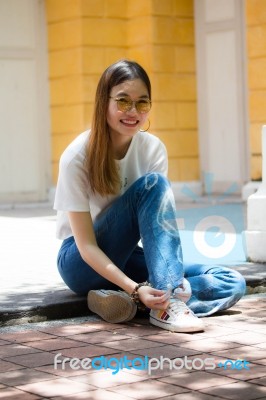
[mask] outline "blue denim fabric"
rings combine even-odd
[[[174,288],[181,284],[185,275],[192,287],[192,296],[187,305],[199,316],[209,315],[219,310],[229,308],[239,300],[245,292],[245,281],[240,274],[227,268],[196,265],[183,267],[182,252],[180,238],[176,221],[176,213],[174,197],[168,179],[157,173],[149,173],[139,179],[98,218],[94,225],[94,229],[98,245],[109,258],[128,276],[137,282],[141,282],[148,279],[155,288],[166,290],[168,283]],[[117,289],[116,286],[102,277],[83,261],[72,236],[63,241],[58,257],[58,269],[62,278],[69,288],[78,294],[85,295],[89,290],[100,289]],[[141,238],[143,249],[137,245]]]

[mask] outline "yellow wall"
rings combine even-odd
[[[250,134],[251,156],[251,176],[253,180],[261,179],[262,164],[261,147],[261,126],[266,123],[266,4],[265,0],[246,0],[247,37],[248,63],[248,84],[249,106]]]
[[[129,58],[138,61],[147,71],[151,78],[153,93],[153,105],[150,118],[151,124],[150,131],[159,136],[167,146],[169,157],[169,176],[172,181],[194,180],[199,179],[197,128],[194,35],[193,12],[193,0],[46,0],[46,7],[48,30],[52,130],[52,149],[53,179],[56,183],[59,157],[66,146],[76,135],[90,126],[95,90],[100,75],[107,66],[121,58]]]
[[[193,0],[154,0],[148,1],[139,0],[129,1],[128,14],[128,57],[139,61],[148,71],[151,79],[153,92],[153,105],[150,119],[151,123],[151,131],[160,137],[167,146],[169,159],[169,176],[172,181],[195,180],[199,179],[198,151],[196,105],[195,60],[193,10]]]

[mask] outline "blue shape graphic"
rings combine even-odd
[[[181,190],[182,193],[191,199],[196,202],[200,200],[200,197],[195,193],[186,185],[185,184]]]
[[[225,236],[224,232],[221,232],[219,228],[215,226],[213,226],[206,230],[205,236],[205,240],[208,245],[215,247],[221,246],[225,239],[224,236]]]
[[[214,174],[210,173],[203,173],[204,179],[205,189],[208,196],[208,202],[199,204],[200,199],[188,186],[184,185],[182,192],[195,203],[195,207],[187,209],[177,209],[177,213],[176,218],[180,227],[180,236],[183,249],[184,259],[185,263],[210,264],[218,263],[225,264],[229,264],[233,263],[238,264],[246,261],[246,258],[242,233],[245,228],[244,211],[243,204],[239,202],[223,202],[226,198],[235,193],[238,187],[235,182],[221,195],[217,198],[213,197],[212,189],[213,191]]]
[[[206,194],[210,197],[212,194],[212,190],[214,178],[214,174],[213,173],[203,172],[203,177],[204,183]]]

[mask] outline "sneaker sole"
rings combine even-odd
[[[185,333],[197,332],[204,331],[204,327],[198,327],[192,326],[188,327],[184,327],[176,328],[178,327],[171,325],[173,324],[169,324],[159,321],[151,316],[150,317],[150,323],[153,325],[160,327],[160,328],[174,332]]]
[[[105,296],[101,296],[94,291],[89,291],[87,300],[89,309],[93,312],[97,314],[103,319],[108,322],[113,323],[117,323],[126,322],[134,318],[137,311],[136,305],[128,297],[128,299],[118,294],[112,294]]]

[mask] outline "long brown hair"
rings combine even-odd
[[[127,80],[141,79],[147,88],[151,100],[151,86],[149,78],[144,69],[137,63],[133,61],[124,60],[120,60],[107,68],[103,73],[99,81],[96,92],[90,137],[87,145],[85,165],[88,172],[88,179],[93,192],[97,192],[103,196],[110,194],[115,194],[118,192],[120,183],[119,175],[112,150],[111,141],[107,119],[107,113],[111,89],[115,86],[120,84]]]

